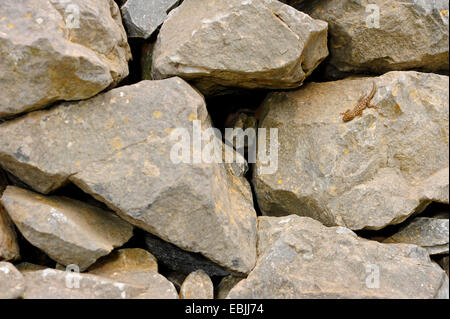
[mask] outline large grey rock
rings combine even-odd
[[[230,272],[226,270],[198,253],[194,253],[183,250],[176,246],[148,233],[145,237],[145,243],[146,249],[154,255],[160,263],[171,270],[180,272],[186,275],[199,269],[203,270],[210,276],[226,276]]]
[[[305,79],[328,54],[327,43],[327,24],[319,20],[315,20],[287,5],[275,0],[255,0],[251,1],[231,0],[205,0],[200,6],[197,0],[185,0],[179,7],[173,10],[161,28],[153,54],[152,74],[154,79],[164,78],[176,75],[191,81],[205,94],[221,93],[228,88],[292,88],[300,86]]]
[[[12,260],[16,260],[20,258],[20,251],[14,226],[10,219],[10,218],[4,209],[0,202],[0,260],[5,260],[7,261]]]
[[[167,17],[167,14],[180,3],[180,0],[155,0],[151,1],[145,0],[128,0],[121,8],[122,14],[128,37],[133,38],[139,38],[148,39],[164,21]]]
[[[426,249],[429,254],[440,254],[449,253],[449,220],[445,219],[421,217],[416,217],[396,233],[383,241],[386,243],[405,243],[418,245]]]
[[[383,244],[361,238],[348,229],[340,226],[327,228],[319,222],[307,217],[292,215],[285,217],[260,217],[258,235],[258,258],[257,265],[247,278],[241,281],[230,291],[227,298],[377,298],[393,298],[397,299],[410,298],[424,299],[433,298],[448,298],[448,277],[436,263],[432,262],[426,250],[418,246],[405,244]]]
[[[180,299],[214,299],[214,287],[212,282],[209,276],[202,270],[198,270],[193,272],[186,277],[181,287],[180,292]]]
[[[94,275],[69,272],[59,270],[49,269],[34,271],[28,271],[23,273],[26,287],[23,297],[26,299],[127,299],[135,297],[145,292],[145,288],[141,286],[130,285],[130,284]]]
[[[3,195],[1,202],[24,237],[33,245],[39,248],[54,260],[65,266],[73,264],[77,265],[80,270],[84,270],[102,256],[109,254],[114,248],[122,245],[132,237],[134,227],[121,219],[112,212],[103,210],[69,198],[53,196],[48,197],[12,186],[8,186]]]
[[[380,74],[394,70],[407,70],[411,69],[434,72],[449,72],[449,16],[448,11],[449,5],[447,0],[422,1],[404,1],[400,0],[390,1],[378,0],[370,1],[336,0],[319,0],[317,1],[303,1],[295,6],[317,19],[329,22],[329,41],[330,59],[326,62],[325,75],[329,77],[342,77],[349,73],[365,73],[369,72]],[[374,17],[378,14],[379,16],[378,25]]]
[[[310,83],[298,91],[270,93],[263,104],[261,128],[278,128],[278,170],[273,174],[262,174],[260,168],[265,166],[258,160],[253,178],[259,205],[265,215],[288,215],[293,213],[314,218],[327,225],[340,225],[352,229],[381,229],[387,225],[400,223],[412,214],[420,212],[432,201],[449,203],[449,177],[448,173],[449,153],[449,81],[447,76],[409,71],[405,72],[391,72],[376,78],[358,78],[322,83]],[[361,95],[367,95],[372,87],[372,82],[376,83],[377,90],[371,103],[378,107],[364,110],[363,115],[348,122],[343,122],[341,113],[348,109],[353,109]],[[270,141],[267,135],[267,146]]]
[[[0,68],[0,117],[24,112],[44,107],[58,100],[77,100],[89,98],[106,88],[115,84],[128,75],[128,61],[131,57],[130,49],[127,42],[126,34],[121,22],[120,11],[113,0],[73,0],[69,1],[53,0],[3,0],[0,9]]]
[[[0,262],[0,299],[13,299],[21,297],[23,295],[25,284],[23,276],[11,263],[7,262]]]
[[[193,122],[196,118],[204,131],[211,127],[204,99],[199,93],[178,77],[160,81],[143,81],[134,85],[121,87],[77,103],[64,103],[49,110],[30,113],[24,117],[0,124],[0,135],[12,137],[0,140],[0,162],[3,167],[40,192],[47,193],[70,181],[108,206],[129,222],[183,249],[201,254],[224,267],[236,272],[247,273],[253,268],[256,257],[256,217],[250,187],[245,179],[234,176],[226,163],[173,163],[170,156],[172,148],[180,143],[171,133],[176,128],[186,128],[192,136]]]

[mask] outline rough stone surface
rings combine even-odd
[[[158,264],[156,258],[146,250],[139,248],[127,248],[114,251],[108,255],[100,259],[89,268],[88,272],[97,275],[102,275],[113,272],[122,271],[130,271],[134,270],[158,272]]]
[[[148,233],[145,237],[145,241],[146,249],[154,255],[161,264],[170,269],[183,273],[185,276],[199,269],[203,270],[210,276],[225,276],[229,274],[229,272],[206,258],[200,254],[186,251],[168,242],[162,240]]]
[[[426,250],[418,246],[405,244],[383,244],[361,238],[348,229],[341,226],[328,228],[311,218],[291,215],[286,217],[268,217],[264,216],[259,218],[258,244],[258,258],[257,265],[247,278],[241,281],[230,291],[227,298],[396,298],[448,298],[448,277],[436,263],[432,262]]]
[[[122,14],[128,37],[133,38],[139,38],[148,39],[164,21],[167,17],[167,14],[180,3],[180,0],[156,0],[151,1],[145,0],[128,0],[121,8]]]
[[[418,245],[426,249],[429,254],[440,254],[449,253],[449,220],[436,218],[416,217],[396,233],[385,240],[384,243],[405,243]]]
[[[270,93],[262,106],[261,128],[278,128],[278,170],[273,174],[263,174],[259,171],[263,164],[258,160],[253,178],[259,205],[264,214],[277,216],[293,214],[312,217],[327,225],[340,225],[352,229],[381,229],[387,225],[400,223],[413,213],[422,211],[431,201],[449,203],[449,106],[448,76],[409,71],[405,72],[390,72],[377,78],[356,78],[324,83],[310,83],[298,91]],[[354,108],[360,96],[369,94],[374,81],[378,89],[371,103],[378,107],[364,110],[363,116],[344,123],[340,113]],[[267,136],[267,146],[271,142]]]
[[[128,61],[131,55],[124,29],[121,22],[120,12],[113,0],[74,0],[64,2],[55,0],[3,0],[0,10],[0,69],[0,117],[24,112],[44,107],[58,100],[77,100],[89,98],[106,88],[117,83],[128,75]]]
[[[0,202],[0,260],[6,260],[6,261],[19,259],[20,255],[20,251],[19,246],[17,240],[17,236],[13,225],[9,217]]]
[[[30,113],[23,117],[0,124],[0,136],[15,136],[5,140],[0,140],[0,165],[40,192],[47,193],[70,181],[108,206],[129,222],[149,232],[186,250],[199,253],[219,264],[236,272],[247,273],[253,268],[256,258],[256,217],[250,187],[245,179],[234,176],[225,163],[173,163],[170,156],[172,148],[181,144],[171,133],[176,128],[186,128],[192,136],[193,122],[196,118],[204,131],[211,127],[203,97],[179,77],[160,81],[143,81],[135,85],[121,87],[77,103],[63,103],[49,110]]]
[[[234,286],[236,286],[243,278],[230,275],[223,278],[219,284],[217,290],[217,299],[226,299],[226,298],[228,294]]]
[[[202,270],[197,270],[187,276],[182,285],[180,291],[180,299],[214,299],[214,287],[212,282],[209,276]]]
[[[315,20],[287,5],[275,0],[255,0],[251,1],[231,0],[208,0],[199,5],[197,0],[185,0],[179,7],[173,10],[161,28],[153,54],[152,72],[153,78],[158,79],[176,75],[191,81],[205,94],[223,93],[226,88],[292,88],[300,86],[304,80],[328,54],[327,43],[327,24],[319,20]]]
[[[127,299],[135,297],[145,292],[145,288],[106,278],[89,274],[82,274],[63,271],[48,268],[43,270],[23,272],[26,288],[24,294],[24,299]]]
[[[75,264],[83,271],[100,257],[109,254],[114,248],[123,245],[133,235],[133,227],[121,219],[112,212],[103,210],[69,198],[53,196],[48,197],[12,186],[8,186],[3,195],[1,201],[9,215],[24,237],[33,245],[41,249],[54,260],[65,266]]]
[[[21,297],[24,291],[25,285],[24,280],[22,275],[11,263],[7,262],[0,262],[0,299],[13,299]]]
[[[387,1],[383,0],[365,1],[341,0],[320,0],[318,1],[305,1],[295,6],[317,19],[327,21],[329,25],[329,43],[330,57],[326,64],[325,73],[327,77],[342,77],[349,73],[365,73],[370,72],[380,74],[394,70],[406,70],[413,69],[422,71],[441,72],[449,72],[449,15],[448,11],[449,5],[447,0],[423,1]],[[374,18],[379,12],[379,24],[374,23]]]

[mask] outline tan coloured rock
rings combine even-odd
[[[122,24],[119,9],[113,0],[74,0],[68,1],[50,0],[3,0],[0,10],[0,117],[21,113],[45,107],[59,100],[77,100],[90,98],[106,88],[114,85],[128,75],[128,61],[132,56]]]
[[[106,255],[116,247],[123,245],[133,235],[133,227],[118,217],[112,212],[88,205],[78,201],[63,197],[52,196],[48,197],[12,186],[8,186],[3,195],[1,202],[24,237],[33,245],[41,249],[54,260],[65,266],[75,264],[82,271],[92,264],[100,257]]]
[[[0,140],[0,162],[3,167],[41,193],[48,193],[70,181],[108,206],[127,221],[187,251],[199,253],[229,270],[240,273],[247,273],[253,268],[256,258],[256,218],[250,186],[244,178],[235,176],[226,163],[175,163],[170,156],[172,148],[181,143],[170,134],[176,128],[185,128],[192,137],[193,121],[198,120],[202,130],[212,129],[203,97],[179,77],[160,81],[145,81],[111,90],[94,98],[76,103],[64,103],[49,110],[34,112],[23,117],[0,124],[0,136],[15,136],[6,140]]]
[[[381,229],[387,225],[400,223],[412,214],[420,212],[432,201],[449,203],[449,177],[448,173],[449,153],[449,81],[447,76],[409,71],[411,72],[390,72],[380,77],[347,79],[333,82],[310,83],[297,91],[270,93],[262,106],[260,127],[278,130],[278,169],[272,174],[261,174],[260,169],[265,166],[258,160],[253,178],[259,205],[264,214],[277,216],[293,214],[312,217],[327,225],[340,225],[352,229]],[[362,116],[347,122],[343,122],[341,113],[354,108],[359,98],[368,95],[372,88],[372,83],[376,83],[376,92],[371,103],[378,108],[364,109]],[[271,139],[267,135],[267,146]]]
[[[0,260],[6,260],[6,261],[19,259],[20,255],[20,251],[15,230],[10,218],[7,214],[0,202]]]
[[[130,271],[134,270],[158,272],[158,266],[156,258],[146,250],[138,248],[126,248],[117,250],[104,257],[99,260],[88,269],[89,273],[101,276],[108,273],[120,271]]]
[[[187,276],[182,285],[180,289],[180,299],[214,299],[214,287],[212,282],[209,276],[202,270],[197,270]]]
[[[269,298],[281,299],[350,298],[373,298],[416,299],[449,298],[449,283],[447,275],[436,263],[432,262],[426,250],[418,246],[405,244],[384,244],[361,238],[350,230],[341,226],[328,228],[312,218],[291,215],[286,217],[259,217],[258,244],[258,259],[257,264],[251,273],[231,290],[227,297],[231,299],[240,298],[262,299]]]
[[[25,285],[24,279],[22,275],[11,263],[7,262],[0,262],[0,299],[14,299],[18,298],[22,296],[24,291]]]
[[[231,0],[204,0],[200,6],[197,0],[185,0],[180,6],[171,12],[161,28],[153,54],[152,75],[154,80],[174,76],[179,76],[190,81],[205,94],[221,93],[229,88],[292,88],[300,86],[304,80],[328,54],[327,43],[327,24],[319,20],[315,20],[287,5],[275,0],[255,0],[251,1]]]

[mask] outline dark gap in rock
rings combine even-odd
[[[129,75],[120,82],[116,87],[131,85],[139,82],[142,80],[141,67],[141,63],[142,49],[145,43],[144,39],[136,38],[129,38],[128,41],[131,50],[132,58],[128,63],[129,69]]]
[[[448,215],[450,210],[450,205],[436,202],[432,202],[431,204],[427,206],[425,210],[417,216],[422,217],[441,217],[446,215],[448,219]]]
[[[164,240],[152,234],[148,233],[145,236],[145,240],[146,250],[156,257],[161,274],[167,274],[171,271],[182,273],[188,275],[192,272],[201,269],[207,273],[210,277],[217,276],[221,277],[229,275],[231,273],[212,261],[208,259],[199,253],[195,253],[184,250],[175,245]]]
[[[240,93],[207,97],[205,98],[208,111],[212,121],[213,126],[219,129],[224,135],[224,131],[227,126],[227,120],[232,115],[241,110],[249,112],[256,112],[257,108],[261,105],[269,90],[250,90]]]
[[[112,211],[107,205],[100,201],[96,199],[90,194],[86,193],[77,186],[71,182],[68,183],[47,195],[52,196],[62,196],[66,197],[83,202],[90,205],[109,211]]]
[[[254,185],[252,181],[253,171],[255,168],[256,170],[256,165],[254,164],[249,164],[249,169],[245,175],[245,177],[248,181],[250,185],[252,193],[253,201],[254,208],[257,214],[257,216],[261,216],[263,215],[258,203],[255,186]]]

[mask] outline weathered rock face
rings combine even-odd
[[[167,14],[180,3],[180,0],[158,0],[154,1],[142,0],[128,0],[121,8],[121,10],[128,37],[133,38],[139,38],[148,39],[164,21],[167,17]]]
[[[187,276],[182,285],[180,291],[180,299],[214,299],[214,287],[212,282],[209,276],[202,270],[197,270]]]
[[[13,225],[9,217],[0,202],[0,260],[6,260],[6,261],[19,259],[20,255],[20,251],[19,246],[17,240],[17,236]]]
[[[22,274],[10,263],[6,262],[0,262],[0,299],[13,299],[21,297],[23,295],[25,284]]]
[[[448,72],[449,68],[448,12],[449,6],[447,0],[425,1],[393,1],[377,0],[373,1],[331,0],[305,1],[295,6],[317,19],[327,21],[329,25],[329,40],[330,58],[327,64],[325,73],[328,78],[341,77],[349,73],[358,73],[371,72],[379,74],[394,70],[405,70],[412,69],[435,72]],[[375,15],[379,15],[378,23]]]
[[[33,263],[25,262],[21,262],[15,266],[21,273],[30,271],[34,271],[43,270],[47,268],[47,267],[40,265],[38,265]]]
[[[249,1],[231,0],[227,1],[217,0],[206,0],[200,6],[197,0],[185,0],[180,6],[172,11],[162,27],[153,54],[152,76],[156,79],[177,75],[191,81],[205,94],[213,94],[220,93],[229,87],[238,88],[292,88],[300,86],[305,79],[328,54],[327,44],[327,24],[319,20],[315,20],[287,5],[275,0],[259,0]]]
[[[262,162],[257,162],[253,177],[260,209],[267,215],[284,215],[295,214],[312,217],[327,225],[340,225],[352,229],[380,229],[387,225],[399,223],[415,212],[419,212],[432,201],[449,203],[448,173],[449,151],[449,107],[448,76],[411,72],[390,72],[375,79],[363,78],[321,83],[310,83],[298,91],[273,93],[269,94],[262,107],[263,118],[260,126],[264,128],[278,128],[278,171],[274,174],[261,174]],[[367,95],[372,87],[372,81],[376,84],[377,90],[371,103],[378,107],[364,110],[363,115],[348,122],[343,122],[341,113],[348,109],[353,109],[361,95]]]
[[[227,298],[419,298],[448,298],[448,277],[438,265],[431,261],[425,249],[414,245],[400,244],[384,244],[360,238],[346,227],[326,227],[311,218],[292,215],[287,217],[260,217],[258,236],[258,260],[255,269],[249,274],[248,278],[241,281],[230,291]]]
[[[89,274],[82,274],[63,271],[52,269],[47,269],[43,270],[23,272],[26,288],[23,297],[26,299],[126,299],[135,297],[145,292],[145,288],[106,278]]]
[[[117,83],[129,74],[127,61],[132,57],[127,42],[126,35],[121,22],[120,12],[113,0],[73,0],[69,2],[40,0],[3,0],[0,10],[0,89],[0,117],[24,112],[44,107],[58,100],[77,100],[89,98],[106,88]]]
[[[250,187],[245,179],[234,176],[225,163],[177,163],[171,160],[172,147],[182,144],[171,133],[176,128],[185,128],[190,135],[193,129],[193,122],[196,118],[204,131],[211,127],[203,97],[179,77],[160,81],[143,81],[135,85],[121,87],[87,100],[76,103],[64,103],[50,110],[35,112],[0,125],[0,136],[15,136],[5,140],[0,140],[0,162],[3,167],[40,192],[47,193],[70,181],[108,206],[129,222],[153,234],[186,250],[199,253],[219,264],[236,272],[247,273],[253,268],[256,257],[256,217]]]
[[[436,218],[416,217],[398,232],[388,238],[383,242],[388,243],[405,243],[418,245],[426,249],[429,254],[440,254],[449,253],[449,220]]]
[[[95,262],[98,258],[111,252],[113,248],[123,245],[133,235],[133,227],[113,213],[68,198],[55,196],[47,197],[9,185],[0,199],[6,210],[24,237],[33,245],[41,249],[57,262],[66,266],[75,263],[82,271]]]
[[[167,268],[183,273],[185,276],[199,269],[204,270],[209,276],[225,276],[229,274],[229,272],[200,254],[186,251],[172,244],[162,240],[148,233],[145,238],[146,249],[156,256],[157,260]]]
[[[158,272],[158,265],[155,257],[144,249],[136,248],[127,248],[123,249],[117,250],[99,260],[88,269],[89,273],[98,275],[102,275],[119,271],[133,271],[133,270]]]

